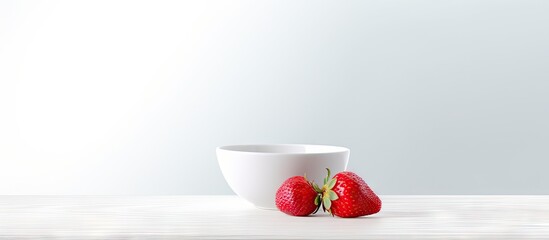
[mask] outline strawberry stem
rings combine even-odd
[[[315,211],[311,214],[315,214],[319,210],[321,206],[323,206],[322,202],[323,200],[323,190],[313,181],[309,181],[306,176],[306,172],[304,175],[305,180],[309,183],[308,184],[312,186],[315,192],[317,192],[317,196],[315,198],[314,203],[316,207]]]
[[[331,209],[332,201],[337,200],[338,198],[337,194],[332,189],[335,185],[337,181],[338,180],[334,178],[330,179],[331,172],[329,168],[326,168],[327,172],[327,176],[324,180],[324,184],[321,190],[322,198],[322,205],[324,212],[328,211],[329,213],[333,215],[330,209]]]

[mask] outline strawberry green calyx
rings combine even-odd
[[[307,182],[311,185],[317,194],[314,201],[315,206],[317,206],[315,210],[312,214],[315,214],[319,209],[322,204],[321,202],[323,191],[314,181],[309,181],[307,178],[306,174],[304,174],[304,177]]]
[[[333,217],[333,214],[330,209],[331,209],[331,205],[332,201],[337,200],[338,196],[332,189],[335,185],[337,181],[338,180],[334,178],[330,179],[330,177],[331,173],[329,168],[326,168],[327,172],[327,176],[324,180],[324,184],[322,188],[320,193],[322,194],[322,201],[323,209],[324,211],[328,211]]]

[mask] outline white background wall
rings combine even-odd
[[[313,143],[340,145],[352,148],[349,169],[362,175],[379,194],[549,194],[549,1],[528,0],[326,1],[8,1],[0,1],[0,194],[231,194],[217,166],[214,149],[218,145],[241,143]]]

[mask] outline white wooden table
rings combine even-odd
[[[491,239],[549,239],[549,196],[381,196],[384,205],[380,213],[372,216],[353,219],[334,218],[324,213],[317,214],[312,217],[291,217],[277,211],[261,210],[234,196],[17,196],[0,196],[0,239],[183,239],[382,239],[450,239],[454,238]]]

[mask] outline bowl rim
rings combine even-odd
[[[330,154],[350,152],[350,149],[345,147],[332,145],[314,144],[235,144],[233,145],[227,145],[216,147],[216,151],[223,151],[236,153],[241,154],[248,154],[269,155],[305,155],[326,154]],[[244,151],[229,149],[226,148],[235,147],[248,147],[250,146],[298,146],[305,147],[309,146],[318,147],[325,147],[334,148],[334,151],[318,152],[297,152],[293,153],[271,152],[264,152]]]

